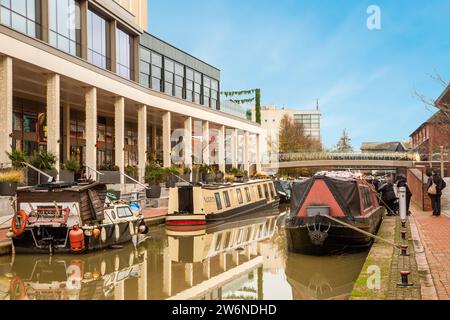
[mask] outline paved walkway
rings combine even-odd
[[[450,217],[444,214],[440,217],[436,217],[432,216],[431,212],[425,212],[421,211],[416,208],[412,208],[413,216],[422,241],[422,244],[425,249],[426,255],[431,273],[438,297],[441,300],[450,300]]]

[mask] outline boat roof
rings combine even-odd
[[[233,187],[240,187],[248,185],[253,184],[264,182],[269,182],[273,180],[267,179],[258,179],[256,180],[251,180],[244,182],[223,183],[218,183],[203,185],[202,188],[209,190],[221,189]]]
[[[85,183],[73,183],[57,182],[55,183],[51,183],[28,187],[20,188],[16,191],[19,193],[30,192],[51,192],[56,191],[61,192],[65,191],[76,192],[83,192],[90,189],[105,186],[105,184],[97,182]]]
[[[339,180],[346,181],[352,181],[360,179],[363,177],[361,174],[356,174],[351,172],[343,171],[321,171],[323,172],[319,172],[314,175],[314,178],[326,177]]]

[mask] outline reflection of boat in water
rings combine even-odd
[[[364,253],[338,256],[327,256],[323,257],[292,254],[288,254],[285,271],[287,279],[292,288],[293,300],[309,300],[316,299],[320,300],[333,299],[342,300],[347,299],[353,288],[354,284],[360,273],[368,254]]]
[[[372,244],[372,239],[367,233],[375,234],[383,218],[385,210],[378,203],[376,192],[371,185],[351,174],[347,176],[328,173],[324,173],[302,182],[294,183],[292,190],[291,213],[285,222],[289,251],[293,252],[319,255],[332,253],[348,249],[365,249]],[[349,226],[360,229],[366,232],[365,234],[350,228]]]
[[[202,230],[181,231],[166,228],[168,236],[168,254],[171,260],[166,262],[165,277],[168,279],[184,277],[185,281],[178,281],[174,282],[166,281],[163,294],[168,298],[176,300],[193,299],[256,299],[262,295],[262,288],[259,283],[262,279],[261,269],[263,264],[263,259],[259,252],[258,243],[272,238],[276,229],[276,220],[279,212],[268,211],[248,216],[244,219],[229,220],[224,223],[209,225]]]
[[[9,272],[0,275],[0,287],[4,293],[8,293],[9,299],[14,300],[96,300],[123,299],[125,293],[120,290],[126,280],[138,278],[146,261],[145,251],[140,251],[132,246],[123,249],[106,251],[101,254],[93,254],[74,257],[57,255],[44,259],[36,259],[27,255],[15,256]]]
[[[258,210],[274,209],[278,207],[279,199],[276,193],[274,185],[271,180],[250,180],[252,181],[221,184],[216,184],[197,186],[188,185],[175,187],[170,189],[168,214],[166,218],[166,224],[173,226],[196,226],[232,219],[254,213]]]
[[[142,214],[138,212],[133,212],[128,205],[120,202],[111,202],[107,195],[106,185],[98,183],[75,184],[57,183],[43,185],[21,189],[17,193],[17,213],[13,219],[12,230],[12,240],[16,253],[78,253],[104,249],[114,245],[122,244],[129,242],[140,234],[147,231]]]

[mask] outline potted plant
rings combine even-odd
[[[202,165],[199,170],[201,178],[201,181],[205,183],[211,183],[215,181],[215,176],[214,169],[212,166],[208,165]]]
[[[167,188],[171,188],[175,187],[176,184],[179,179],[179,178],[182,173],[182,169],[179,168],[175,166],[168,168],[165,169],[166,182],[166,186]]]
[[[150,162],[146,167],[145,176],[145,181],[149,186],[151,188],[146,190],[146,194],[147,198],[160,198],[161,194],[161,183],[163,182],[165,175],[165,171],[158,163],[154,162]]]
[[[23,151],[21,150],[14,150],[10,153],[6,152],[6,153],[10,160],[12,164],[13,168],[17,169],[24,168],[24,162],[27,162],[27,157]]]
[[[73,182],[75,181],[75,177],[80,171],[81,167],[78,161],[74,159],[71,159],[64,164],[62,169],[60,171],[59,180],[66,182]]]
[[[139,170],[137,166],[127,166],[125,169],[125,174],[129,176],[135,180],[138,180],[139,178]]]
[[[103,174],[99,176],[99,179],[101,183],[110,184],[119,184],[120,182],[120,168],[117,166],[108,163],[106,164],[99,165],[97,170],[101,173]]]
[[[57,158],[54,154],[43,149],[41,149],[34,152],[34,153],[29,160],[31,165],[49,175],[56,179],[58,173],[55,167],[56,161],[57,163]],[[31,169],[28,169],[28,185],[34,185],[38,184],[42,182],[47,182],[47,177],[42,175],[39,173]]]
[[[0,172],[0,196],[13,196],[17,193],[16,192],[18,185],[19,184],[23,183],[24,179],[24,175],[22,170],[10,170],[6,171]]]

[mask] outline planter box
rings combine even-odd
[[[75,176],[74,172],[66,170],[60,170],[59,176],[59,180],[63,182],[67,182],[72,183],[70,182],[75,182]]]
[[[27,185],[30,186],[34,186],[39,184],[43,184],[48,182],[48,178],[45,176],[31,169],[27,169]],[[51,176],[56,180],[58,173],[56,170],[52,170],[46,171],[48,170],[44,170],[42,171]]]
[[[0,196],[15,196],[18,184],[17,183],[13,183],[3,182],[4,183],[0,183]]]
[[[99,171],[104,175],[100,175],[99,178],[99,182],[107,184],[120,184],[120,172],[116,171]]]
[[[161,197],[161,189],[162,189],[160,185],[151,185],[150,188],[152,189],[148,190],[147,188],[146,193],[146,197],[152,199],[156,199]]]

